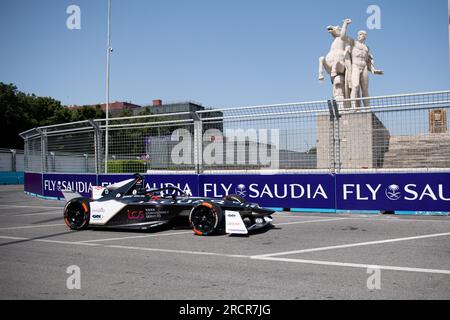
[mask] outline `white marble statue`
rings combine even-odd
[[[349,76],[350,72],[346,72],[351,66],[351,60],[350,53],[354,40],[347,36],[347,29],[349,24],[351,24],[351,20],[346,18],[343,22],[342,28],[338,26],[328,26],[327,31],[331,34],[334,39],[331,46],[330,51],[325,57],[319,57],[319,80],[323,82],[324,78],[323,69],[325,69],[330,76],[333,87],[333,95],[334,99],[339,100],[350,98]]]
[[[351,70],[351,79],[350,83],[351,91],[351,98],[353,99],[363,97],[361,98],[369,97],[369,72],[374,74],[381,75],[385,72],[374,68],[374,59],[370,52],[370,50],[366,44],[367,34],[365,31],[358,31],[358,37],[351,49],[351,59],[352,63]],[[363,103],[365,107],[369,106],[369,99],[363,99]],[[359,101],[352,101],[352,107],[359,107]]]
[[[342,27],[336,26],[328,26],[327,29],[334,39],[329,53],[324,57],[319,57],[319,80],[323,82],[324,78],[323,69],[325,69],[330,75],[333,88],[333,99],[337,100],[339,108],[346,107],[350,107],[349,103],[338,102],[345,99],[364,97],[369,97],[368,85],[369,81],[369,72],[376,74],[383,74],[383,71],[375,69],[374,64],[374,60],[365,42],[367,38],[367,33],[363,31],[358,32],[358,37],[356,41],[347,35],[348,25],[352,23],[350,19],[344,19]],[[355,108],[359,106],[359,102],[355,101],[350,106]],[[365,98],[364,103],[365,107],[369,105],[369,100]]]

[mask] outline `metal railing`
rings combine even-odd
[[[6,149],[0,148],[0,172],[20,172],[24,171],[24,152],[23,150],[11,149]]]
[[[450,91],[385,96],[339,101],[327,100],[299,103],[240,107],[117,118],[108,119],[109,143],[105,146],[105,119],[92,120],[35,128],[22,133],[25,154],[24,165],[27,172],[105,173],[105,167],[109,173],[155,172],[160,173],[242,173],[259,172],[265,173],[287,172],[291,173],[387,172],[409,172],[448,171],[450,167],[450,136],[447,118],[450,107]],[[108,159],[104,158],[108,147]]]

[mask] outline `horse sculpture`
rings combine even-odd
[[[351,69],[352,65],[351,60],[351,52],[354,44],[354,40],[347,36],[347,26],[353,22],[349,19],[345,19],[342,26],[328,26],[327,31],[331,34],[334,39],[329,52],[324,58],[323,56],[319,58],[319,80],[323,82],[324,78],[323,68],[329,74],[333,85],[333,99],[338,100],[349,99],[351,91]]]

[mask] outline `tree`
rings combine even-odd
[[[101,109],[100,105],[93,106],[85,105],[78,108],[76,108],[72,110],[71,119],[70,121],[79,121],[93,119],[101,118],[105,118],[105,112]]]
[[[27,94],[19,91],[14,84],[7,84],[0,82],[0,128],[1,138],[0,147],[23,149],[23,141],[19,134],[21,132],[37,127],[83,120],[105,118],[105,112],[101,109],[100,105],[92,106],[84,106],[74,109],[70,109],[61,105],[60,101],[50,97],[40,97],[33,94]]]
[[[24,111],[24,107],[17,95],[17,87],[12,84],[8,84],[0,83],[0,131],[1,137],[0,147],[9,148],[16,148],[23,145],[22,139],[18,135],[18,133],[27,129],[31,122],[28,116]]]

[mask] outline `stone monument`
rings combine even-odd
[[[341,26],[328,26],[327,31],[332,35],[333,39],[330,51],[326,56],[319,58],[319,80],[324,81],[324,68],[330,76],[333,92],[333,97],[340,111],[339,126],[340,160],[339,167],[343,169],[370,169],[383,167],[384,161],[384,154],[388,151],[390,136],[389,132],[378,117],[368,109],[370,103],[369,99],[362,99],[365,111],[360,109],[360,98],[369,97],[369,73],[382,75],[383,71],[374,68],[374,59],[369,48],[365,43],[367,36],[366,31],[359,31],[357,41],[348,36],[348,28],[352,21],[346,18]],[[333,161],[330,156],[330,140],[330,132],[335,129],[329,116],[317,116],[317,168],[328,168]]]
[[[358,36],[356,41],[352,38],[348,36],[348,26],[352,23],[351,19],[345,19],[342,26],[328,26],[327,31],[332,35],[333,39],[329,53],[324,57],[319,57],[319,80],[324,81],[324,68],[330,76],[333,90],[333,99],[338,102],[339,107],[359,107],[359,101],[354,101],[351,105],[341,102],[342,100],[352,98],[352,99],[369,97],[369,72],[376,75],[381,75],[385,72],[374,67],[374,58],[365,42],[367,38],[367,33],[362,30],[358,32]],[[364,99],[364,106],[369,107],[369,99]]]
[[[330,76],[333,90],[333,98],[338,101],[350,98],[350,87],[351,49],[354,40],[347,36],[348,25],[352,23],[350,19],[345,19],[342,26],[328,26],[327,31],[332,35],[333,39],[329,53],[324,57],[323,56],[319,58],[319,80],[323,82],[324,78],[323,70],[325,69]]]

